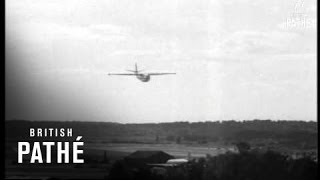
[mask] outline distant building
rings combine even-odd
[[[141,166],[152,163],[166,163],[169,159],[173,159],[174,157],[162,151],[137,151],[133,153],[124,158],[127,164],[131,166],[135,166],[136,167]]]

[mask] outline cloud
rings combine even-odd
[[[223,55],[234,54],[235,56],[242,55],[277,55],[294,54],[298,54],[315,53],[312,41],[307,41],[307,44],[301,44],[296,42],[306,41],[304,36],[300,34],[292,32],[270,31],[272,32],[250,31],[240,31],[232,33],[229,37],[224,39],[221,43],[219,43],[213,51],[218,54]]]
[[[14,39],[18,38],[23,39],[29,42],[37,42],[37,41],[49,43],[51,41],[59,39],[87,40],[97,40],[117,42],[125,40],[130,34],[123,32],[123,28],[118,26],[112,25],[98,25],[86,27],[87,26],[68,26],[66,25],[47,22],[30,22],[28,23],[10,24],[10,22],[6,28],[9,36],[15,36],[13,37],[8,37]]]
[[[124,27],[116,25],[110,24],[94,24],[92,25],[91,25],[87,28],[92,32],[99,33],[103,35],[113,35],[126,36],[130,36],[130,31],[132,30],[128,27]]]
[[[21,109],[33,107],[32,115],[42,111],[44,103],[48,109],[38,117],[47,117],[48,112],[52,118],[65,119],[81,116],[89,118],[95,113],[102,120],[108,116],[123,122],[128,121],[128,116],[132,116],[132,120],[141,119],[159,121],[168,118],[175,120],[190,118],[197,120],[204,118],[217,119],[217,111],[226,114],[225,118],[244,118],[253,117],[256,112],[261,112],[259,106],[264,108],[263,116],[273,115],[277,118],[283,118],[283,114],[297,115],[295,111],[281,108],[296,104],[301,110],[301,115],[316,117],[314,108],[316,96],[315,76],[316,72],[316,35],[314,29],[301,31],[282,29],[278,27],[294,7],[294,2],[251,0],[230,1],[190,0],[174,0],[156,1],[144,0],[134,1],[130,0],[116,1],[72,0],[63,3],[59,0],[36,1],[32,0],[9,0],[6,4],[6,50],[7,56],[6,73],[10,87],[22,83],[10,97],[26,97],[25,105],[21,105]],[[136,60],[140,68],[150,70],[159,68],[160,71],[174,69],[178,76],[168,77],[156,77],[147,84],[142,84],[133,78],[127,77],[106,78],[105,73],[131,69]],[[15,106],[20,103],[20,98],[12,104],[12,112],[16,112]],[[32,105],[35,99],[39,99],[37,106]],[[176,112],[172,111],[173,107],[181,108]],[[247,109],[242,110],[243,104],[247,105]],[[311,13],[314,9],[307,8]],[[81,107],[73,106],[80,103]],[[13,87],[6,92],[12,92]],[[282,96],[281,103],[277,102]],[[110,107],[108,112],[105,107]],[[59,115],[60,109],[63,113]]]

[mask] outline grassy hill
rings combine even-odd
[[[79,135],[83,136],[85,142],[114,143],[191,143],[200,144],[215,143],[228,144],[241,141],[249,142],[256,146],[284,146],[289,148],[306,149],[313,149],[317,148],[317,137],[318,131],[317,126],[317,122],[293,121],[279,121],[261,120],[245,121],[241,122],[233,121],[211,122],[197,122],[193,123],[185,122],[161,123],[139,124],[126,124],[102,122],[56,121],[35,121],[11,120],[5,122],[6,130],[6,141],[14,141],[26,139],[30,140],[29,134],[29,128],[73,128],[74,138],[69,140],[72,141]],[[36,139],[31,137],[31,140]]]

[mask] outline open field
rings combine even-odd
[[[39,178],[39,179],[51,177],[62,179],[102,179],[107,176],[113,162],[122,158],[137,150],[160,150],[170,154],[178,158],[186,158],[190,151],[192,158],[205,157],[207,153],[213,156],[225,152],[225,148],[216,147],[173,144],[134,144],[122,143],[118,144],[112,143],[89,143],[85,145],[84,153],[85,155],[85,164],[73,165],[75,164],[63,165],[51,165],[49,166],[45,164],[16,164],[12,163],[12,160],[17,157],[17,153],[7,150],[7,153],[5,173],[6,177],[10,178]],[[104,157],[105,152],[110,163],[106,164],[101,163]],[[15,147],[12,142],[5,147]]]
[[[273,122],[269,121],[233,122],[213,123],[209,122],[203,123],[181,123],[147,124],[122,124],[106,123],[72,122],[41,122],[19,121],[7,121],[6,126],[5,157],[5,172],[6,178],[21,179],[43,179],[47,178],[70,179],[102,179],[108,175],[114,162],[138,150],[150,150],[163,151],[177,158],[187,158],[189,154],[193,158],[206,157],[207,155],[214,156],[230,151],[235,151],[234,143],[239,141],[248,142],[252,148],[272,149],[282,153],[291,154],[297,152],[301,153],[312,152],[317,158],[317,124],[312,122]],[[74,142],[75,137],[67,138],[39,138],[37,139],[28,137],[28,130],[35,127],[73,128],[74,136],[80,135],[83,136],[84,148],[84,156],[85,164],[29,164],[27,159],[24,164],[17,164],[17,142],[26,141],[30,142],[37,141],[67,141]]]
[[[211,145],[213,146],[207,145],[201,145],[203,146],[197,145],[175,144],[140,144],[118,143],[111,143],[101,144],[95,143],[87,146],[88,149],[103,150],[123,153],[128,154],[134,152],[138,150],[160,150],[172,155],[176,157],[187,157],[189,152],[190,153],[192,157],[204,157],[208,154],[212,156],[218,155],[219,154],[224,153],[228,150],[230,151],[234,151],[234,150],[233,146],[226,147],[226,146],[222,147]]]
[[[47,178],[70,179],[103,179],[108,173],[105,169],[99,168],[91,168],[89,167],[77,168],[70,166],[65,166],[61,165],[52,167],[48,167],[42,166],[30,168],[31,167],[23,167],[16,165],[10,165],[5,167],[5,174],[6,178],[11,179],[9,178],[16,179],[43,179]]]

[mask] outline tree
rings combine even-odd
[[[176,143],[179,144],[181,143],[181,137],[179,135],[176,139]]]
[[[109,160],[107,156],[107,152],[105,151],[104,152],[103,162],[105,163],[109,163]]]
[[[239,152],[242,153],[248,152],[250,149],[251,148],[249,144],[245,142],[238,142],[240,143],[236,143],[236,146]]]

